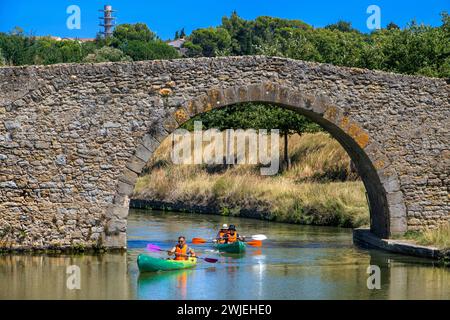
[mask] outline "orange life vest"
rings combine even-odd
[[[181,248],[177,245],[175,246],[176,250],[175,251],[176,255],[174,260],[188,260],[187,254],[188,248],[186,244],[183,244],[185,245]]]
[[[228,230],[221,229],[219,232],[219,236],[218,243],[225,243],[224,237],[225,238],[228,234]]]
[[[225,230],[220,230],[219,233],[219,237],[222,238],[229,232]]]
[[[228,233],[228,243],[232,243],[237,241],[237,233],[235,232],[233,236],[231,233]]]

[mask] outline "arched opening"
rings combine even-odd
[[[241,87],[234,87],[223,89],[211,89],[206,93],[184,103],[172,114],[166,116],[163,123],[156,123],[151,127],[138,146],[135,154],[127,165],[119,181],[113,206],[108,210],[107,216],[108,220],[106,236],[106,245],[112,247],[123,247],[126,241],[126,219],[128,212],[129,198],[132,192],[138,175],[161,142],[171,133],[188,120],[195,116],[213,109],[246,102],[258,102],[272,104],[298,112],[320,125],[343,146],[354,163],[367,191],[370,210],[370,224],[371,232],[381,238],[389,238],[392,234],[406,232],[405,212],[402,195],[399,190],[397,173],[391,167],[388,159],[378,145],[356,119],[350,118],[344,108],[331,104],[324,93],[313,96],[272,83],[262,83]]]

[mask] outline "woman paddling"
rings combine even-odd
[[[215,242],[220,243],[225,243],[225,237],[228,233],[228,226],[227,224],[223,224],[221,229],[219,231],[216,237],[216,238]]]

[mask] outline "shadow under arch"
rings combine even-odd
[[[275,82],[264,82],[243,86],[211,89],[193,99],[186,101],[174,112],[166,116],[163,121],[154,125],[141,140],[136,149],[135,154],[128,162],[119,181],[115,194],[113,207],[107,211],[107,219],[111,222],[116,222],[118,218],[126,220],[130,196],[137,178],[128,174],[130,170],[135,173],[139,173],[162,141],[180,126],[191,118],[214,109],[236,104],[248,102],[258,102],[276,105],[299,113],[319,124],[335,138],[344,148],[354,163],[367,191],[370,210],[370,228],[372,233],[381,238],[388,238],[394,234],[401,234],[407,231],[406,210],[400,188],[398,176],[384,151],[356,119],[350,117],[346,111],[332,103],[323,91],[314,95],[287,87]],[[123,246],[124,239],[117,239],[117,233],[106,234],[106,240],[109,246]]]

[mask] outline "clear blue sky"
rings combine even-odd
[[[341,19],[351,22],[353,26],[364,32],[369,32],[366,26],[366,21],[369,15],[366,11],[367,7],[372,4],[378,5],[381,10],[381,26],[385,26],[391,21],[402,27],[413,19],[420,23],[436,26],[441,24],[440,12],[445,11],[450,12],[450,0],[352,0],[348,1],[316,0],[199,0],[182,1],[178,0],[163,1],[153,0],[40,0],[36,1],[26,0],[0,0],[0,31],[5,32],[9,31],[16,26],[22,27],[26,33],[32,33],[36,35],[51,35],[65,37],[82,37],[87,38],[94,37],[99,30],[98,23],[98,18],[101,14],[97,10],[102,8],[104,4],[111,4],[116,11],[117,23],[129,23],[144,22],[163,39],[171,38],[176,30],[184,27],[188,34],[194,29],[211,26],[216,26],[220,24],[222,16],[229,15],[235,9],[242,18],[251,19],[263,15],[292,19],[300,19],[316,27],[322,27]],[[69,5],[78,5],[81,10],[81,30],[71,30],[66,27],[66,21],[68,17],[66,10]]]

